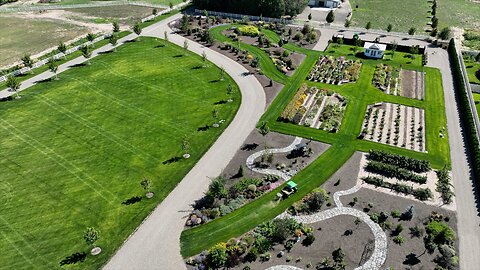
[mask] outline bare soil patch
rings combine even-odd
[[[362,188],[356,193],[342,197],[341,200],[345,205],[353,201],[354,196],[358,198],[358,202],[353,207],[360,210],[367,208],[369,203],[373,204],[373,208],[368,212],[373,212],[380,213],[382,211],[390,215],[388,219],[393,224],[393,228],[398,224],[403,224],[404,230],[399,234],[404,237],[405,241],[401,246],[393,242],[393,238],[389,232],[388,235],[389,243],[385,268],[392,267],[395,269],[434,269],[436,265],[433,261],[435,257],[439,256],[439,252],[435,251],[432,255],[425,251],[422,237],[419,238],[411,236],[409,228],[416,226],[423,228],[424,223],[432,212],[436,212],[448,218],[446,223],[456,231],[456,216],[455,212],[428,205],[418,202],[372,190]],[[398,210],[402,213],[409,205],[414,205],[416,214],[411,221],[400,221],[391,217],[390,212],[394,210]],[[417,255],[419,260],[415,265],[409,265],[406,261],[407,255],[411,253]],[[458,239],[455,245],[458,251]]]
[[[424,98],[424,72],[409,70],[402,69],[400,77],[401,79],[401,88],[400,95],[405,97],[418,99],[423,100]]]

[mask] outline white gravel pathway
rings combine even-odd
[[[288,171],[282,171],[274,169],[264,169],[258,168],[254,166],[255,160],[265,154],[269,154],[270,153],[274,154],[281,153],[286,153],[292,151],[297,145],[301,143],[302,138],[296,136],[294,140],[289,146],[283,148],[269,149],[262,150],[255,153],[249,156],[246,161],[246,164],[249,169],[255,172],[268,175],[274,175],[278,176],[284,180],[284,181],[288,181],[297,172],[294,170]]]

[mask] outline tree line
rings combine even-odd
[[[285,15],[295,16],[302,12],[308,4],[308,0],[193,0],[193,4],[199,8],[208,10],[242,14],[259,16],[260,15],[267,17],[271,17],[278,18]]]

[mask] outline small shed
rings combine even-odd
[[[383,58],[387,45],[385,44],[377,43],[365,42],[364,49],[364,55],[367,57],[380,59]]]

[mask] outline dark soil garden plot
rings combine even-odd
[[[272,266],[279,265],[292,265],[303,269],[307,269],[307,264],[312,263],[311,269],[315,269],[315,265],[320,262],[323,258],[328,257],[332,260],[332,252],[341,247],[345,254],[346,269],[353,269],[358,266],[362,259],[362,254],[367,253],[366,250],[374,247],[373,240],[373,235],[369,227],[364,223],[355,224],[355,217],[342,215],[320,222],[309,224],[313,229],[313,233],[315,237],[315,241],[310,246],[304,246],[301,241],[295,244],[290,252],[285,251],[282,257],[276,256],[284,249],[284,245],[276,245],[272,251],[269,251],[272,255],[270,260],[265,262],[258,260],[253,263],[246,263],[242,264],[232,269],[243,269],[247,264],[251,269],[256,270],[266,269]],[[348,236],[344,233],[348,230],[352,230],[352,234]],[[287,258],[292,258],[288,262]]]
[[[419,71],[407,70],[403,69],[401,72],[401,86],[400,95],[405,97],[418,99],[423,100],[424,98],[424,73]]]
[[[238,171],[240,166],[244,166],[244,177],[254,177],[263,178],[265,175],[254,172],[250,170],[246,167],[246,161],[249,156],[259,151],[264,150],[266,145],[270,148],[282,148],[291,144],[295,137],[293,136],[272,132],[263,137],[256,129],[246,139],[241,149],[238,150],[234,157],[223,171],[221,174],[232,180],[226,183],[231,186],[241,178],[234,178]],[[294,168],[296,168],[308,165],[324,152],[329,146],[323,143],[315,141],[311,141],[308,145],[312,148],[313,152],[310,157],[298,158],[297,164],[291,164],[295,161],[286,157],[288,153],[280,154],[274,154],[274,160],[273,165],[283,163]],[[305,143],[309,142],[309,139],[303,139],[302,142]]]
[[[433,211],[442,215],[450,219],[446,223],[456,231],[456,216],[454,212],[427,205],[423,203],[417,202],[407,199],[401,198],[372,190],[362,188],[362,189],[353,194],[341,197],[341,201],[346,205],[353,201],[354,196],[358,198],[358,202],[353,207],[360,210],[367,208],[369,203],[374,204],[369,212],[379,213],[383,211],[389,214],[388,221],[392,222],[394,227],[399,223],[403,224],[404,229],[400,234],[405,240],[401,246],[393,242],[393,238],[388,231],[387,236],[389,241],[387,259],[384,268],[392,267],[395,269],[434,269],[436,265],[432,260],[440,254],[436,250],[432,255],[425,251],[423,238],[412,237],[410,233],[410,228],[417,226],[424,228],[423,223]],[[414,205],[416,214],[411,221],[399,221],[398,219],[391,217],[391,211],[396,210],[403,212],[409,205]],[[416,254],[420,262],[414,265],[407,265],[405,261],[410,253]],[[458,239],[454,245],[458,251]],[[347,255],[349,251],[345,251]]]

